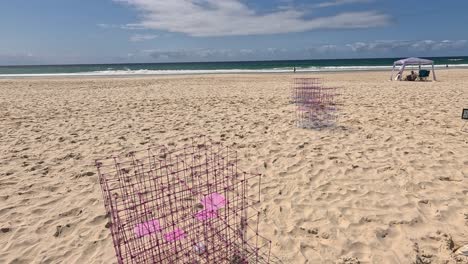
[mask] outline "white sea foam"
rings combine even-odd
[[[132,70],[128,69],[124,70],[111,70],[86,72],[68,73],[49,73],[27,74],[0,74],[0,78],[15,77],[56,77],[89,76],[120,76],[143,75],[177,75],[200,74],[225,74],[248,73],[289,73],[293,71],[291,67],[285,68],[259,69],[228,69],[206,70],[147,70],[149,69]],[[307,67],[303,68],[297,67],[296,72],[330,72],[353,71],[372,71],[391,70],[393,66],[326,66],[324,67]],[[468,64],[448,64],[449,68],[468,68]],[[435,65],[436,68],[446,68],[446,64],[442,65]],[[406,68],[411,70],[411,65]]]

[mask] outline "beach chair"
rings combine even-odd
[[[419,80],[427,80],[427,78],[428,78],[430,74],[430,70],[419,70]]]

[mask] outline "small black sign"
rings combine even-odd
[[[464,119],[468,120],[468,109],[463,109],[462,115],[462,119]]]

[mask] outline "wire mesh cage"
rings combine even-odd
[[[240,172],[237,167],[237,153],[229,147],[207,140],[203,137],[197,137],[181,148],[172,150],[166,147],[149,148],[142,151],[128,153],[127,155],[96,161],[100,183],[102,188],[106,210],[110,217],[110,227],[118,263],[270,263],[271,242],[258,234],[259,213],[256,209],[260,200],[260,175]],[[251,187],[255,183],[255,188]]]
[[[291,90],[291,101],[295,104],[296,108],[295,114],[296,116],[296,126],[303,128],[321,128],[334,126],[337,122],[340,104],[338,98],[339,100],[338,88],[334,87],[325,87],[320,79],[316,78],[295,78]]]

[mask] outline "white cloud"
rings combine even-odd
[[[323,2],[316,5],[314,6],[317,7],[323,8],[328,7],[337,6],[349,4],[362,3],[369,3],[374,1],[372,0],[335,0],[333,1]]]
[[[253,54],[254,52],[254,50],[250,49],[241,49],[239,52],[242,54],[247,54],[245,55]]]
[[[148,34],[136,34],[130,37],[130,41],[135,42],[139,42],[143,41],[150,40],[154,39],[158,37],[158,35]]]
[[[109,28],[113,25],[102,23],[96,25],[99,27],[102,28]]]
[[[156,49],[139,51],[143,57],[148,57],[160,61],[202,61],[225,60],[272,59],[300,59],[319,58],[365,56],[377,56],[381,55],[398,56],[434,56],[438,54],[447,54],[468,49],[468,40],[445,40],[441,41],[429,40],[418,40],[414,41],[402,40],[380,40],[382,41],[359,42],[348,44],[319,44],[300,49],[290,49],[269,47],[261,49],[211,49],[207,48],[193,49],[165,50]]]
[[[350,48],[352,51],[356,52],[377,51],[390,51],[400,49],[408,49],[415,42],[407,41],[376,41],[372,42],[357,42],[350,44],[345,45]]]
[[[424,40],[422,41],[416,42],[411,45],[412,48],[416,49],[433,50],[431,51],[445,50],[449,49],[454,50],[462,49],[468,47],[468,41],[466,40],[448,40],[438,41],[428,40]]]
[[[263,51],[270,55],[278,55],[290,52],[287,49],[283,48],[276,48],[270,47]]]
[[[320,29],[343,29],[366,28],[384,26],[389,23],[389,16],[375,11],[349,12],[341,13],[329,16],[306,18],[309,14],[302,10],[298,10],[293,7],[283,8],[273,12],[260,14],[246,5],[242,0],[173,0],[169,1],[159,0],[114,0],[134,7],[143,13],[141,22],[130,24],[134,27],[142,27],[149,29],[162,30],[172,32],[184,33],[193,36],[223,36],[246,35],[276,34],[280,33],[301,32]],[[351,0],[340,0],[349,2]]]
[[[151,57],[158,60],[184,60],[199,59],[222,58],[226,58],[226,59],[246,54],[246,50],[217,49],[191,49],[169,50],[160,50],[156,49],[154,50],[143,50],[142,53],[146,53]]]
[[[273,48],[253,49],[248,48],[232,49],[202,48],[198,49],[182,49],[168,50],[154,49],[142,50],[138,52],[139,56],[153,59],[159,61],[218,61],[225,60],[229,61],[236,60],[254,60],[261,59],[259,60],[276,59],[288,59],[292,53],[298,52],[284,49]],[[300,56],[304,56],[304,50],[300,50]]]
[[[103,29],[125,29],[125,26],[116,24],[112,24],[100,23],[101,24],[97,24],[97,26]]]
[[[316,47],[312,47],[308,49],[309,52],[316,53],[331,53],[335,52],[339,50],[339,48],[337,45],[327,44],[325,45],[318,46]]]
[[[414,41],[400,40],[391,40],[389,41],[358,42],[345,45],[349,48],[354,52],[393,52],[397,51],[402,52],[408,51],[413,52],[419,52],[442,51],[454,51],[466,48],[468,48],[468,40],[445,40],[441,41],[429,40],[418,40]]]
[[[22,65],[35,64],[39,64],[42,62],[42,58],[33,54],[34,53],[28,52],[24,52],[20,53],[16,53],[6,54],[0,53],[0,66],[7,65]]]
[[[119,25],[117,26],[122,29],[137,30],[141,30],[145,28],[138,24],[126,24],[124,25]]]

